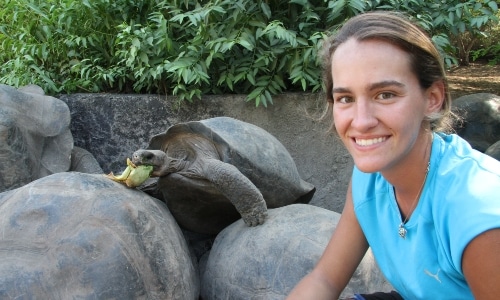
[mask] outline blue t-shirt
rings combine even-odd
[[[379,173],[364,173],[354,168],[352,179],[352,191],[355,213],[382,272],[397,291],[406,299],[474,299],[462,271],[461,260],[464,249],[473,238],[487,230],[500,227],[500,161],[472,149],[469,144],[457,135],[434,134],[431,154],[431,167],[417,206],[405,226],[407,231],[405,240],[398,235],[398,227],[402,220],[395,196],[393,186]]]

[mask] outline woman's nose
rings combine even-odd
[[[360,131],[365,131],[377,125],[378,121],[376,116],[376,112],[373,106],[369,102],[365,101],[357,101],[355,106],[353,119],[351,125],[353,127]]]

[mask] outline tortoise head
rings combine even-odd
[[[153,166],[153,170],[150,176],[162,177],[160,176],[165,176],[171,173],[178,171],[179,167],[179,162],[177,159],[169,157],[166,153],[160,150],[155,150],[139,149],[133,153],[132,158],[132,163],[138,166],[141,165],[149,165]]]

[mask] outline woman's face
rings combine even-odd
[[[404,162],[411,161],[412,157],[421,152],[417,150],[421,144],[427,145],[423,139],[423,135],[419,135],[422,129],[422,121],[426,114],[430,112],[430,97],[438,96],[433,93],[434,85],[426,91],[422,89],[415,74],[411,71],[409,57],[407,53],[386,42],[377,40],[361,41],[350,39],[339,46],[332,56],[333,96],[333,113],[336,130],[353,158],[356,165],[363,172],[385,171],[397,165],[403,166]]]

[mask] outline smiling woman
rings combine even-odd
[[[431,39],[418,27],[401,14],[384,12],[372,12],[353,17],[324,46],[324,74],[328,105],[333,117],[334,127],[353,159],[355,164],[342,216],[330,241],[315,269],[300,282],[290,295],[289,299],[337,299],[349,280],[366,251],[370,246],[383,273],[396,290],[389,294],[353,295],[354,299],[495,299],[500,293],[500,203],[498,199],[500,183],[500,162],[473,149],[457,135],[445,133],[453,116],[450,111],[451,101],[442,60]]]

